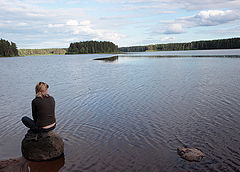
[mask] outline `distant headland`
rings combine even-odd
[[[240,48],[240,38],[228,38],[230,39],[226,39],[208,40],[196,41],[184,43],[177,43],[159,44],[155,44],[142,46],[138,46],[122,47],[118,49],[122,52],[135,52],[154,51],[172,51],[191,50],[200,50],[219,49],[235,49]]]

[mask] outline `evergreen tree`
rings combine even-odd
[[[0,42],[0,56],[6,57],[17,56],[18,56],[18,52],[16,44],[12,42],[10,44],[7,40],[1,39]]]
[[[67,51],[67,54],[79,54],[96,53],[110,53],[117,52],[118,50],[118,48],[114,43],[106,41],[85,41],[83,42],[79,42],[71,43]]]
[[[195,41],[187,43],[178,43],[160,44],[151,45],[141,46],[123,47],[119,48],[120,51],[125,52],[140,52],[148,50],[153,51],[151,50],[160,51],[164,51],[183,50],[196,50],[215,49],[233,49],[240,48],[240,38],[232,38],[230,39],[211,40],[207,41]]]

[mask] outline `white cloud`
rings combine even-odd
[[[80,41],[89,40],[106,40],[115,42],[119,40],[125,36],[121,34],[108,28],[108,23],[103,27],[98,23],[97,18],[93,18],[89,16],[84,12],[85,8],[44,8],[38,5],[42,3],[40,1],[26,0],[21,1],[15,0],[7,1],[9,0],[0,0],[0,23],[1,35],[6,39],[12,40],[17,43],[18,47],[23,48],[33,47],[33,45],[37,45],[37,41],[40,45],[35,48],[37,48],[44,46],[40,43],[50,39],[53,44],[54,45],[44,44],[50,47],[55,47],[60,45],[55,43],[60,39],[63,40],[64,38],[70,40]],[[65,45],[66,43],[61,41],[60,44]],[[49,3],[57,2],[53,0]],[[32,41],[32,44],[28,43]]]
[[[71,26],[78,26],[79,24],[77,20],[68,20],[66,23],[66,25]]]
[[[239,19],[239,15],[237,12],[230,10],[223,11],[221,10],[209,10],[207,11],[201,11],[196,15],[192,17],[186,18],[186,20],[194,23],[194,25],[199,26],[213,26],[226,23]]]
[[[195,32],[200,29],[204,30],[209,26],[219,26],[223,25],[223,27],[210,27],[213,29],[224,29],[239,25],[240,5],[240,0],[181,0],[113,0],[90,0],[87,2],[80,0],[63,0],[61,4],[56,0],[0,0],[0,27],[2,36],[17,43],[19,47],[27,48],[30,44],[35,45],[40,44],[36,48],[42,46],[41,42],[49,39],[53,43],[61,40],[63,46],[71,42],[62,42],[68,40],[80,41],[87,40],[107,40],[112,41],[117,44],[124,46],[137,42],[145,43],[146,38],[153,36],[156,40],[156,34],[161,41],[171,41],[174,37],[168,34],[179,34],[175,35],[179,40],[181,37],[180,33],[185,33],[186,37],[189,29],[191,28],[191,32]],[[239,35],[238,32],[232,33],[233,37]],[[55,45],[45,44],[55,48]],[[178,17],[184,14],[186,14],[185,17]],[[196,14],[191,16],[188,14]],[[160,35],[164,36],[159,38]]]
[[[98,29],[92,25],[90,21],[89,20],[85,20],[80,22],[72,20],[71,21],[70,23],[69,20],[66,24],[67,26],[71,26],[66,29],[69,29],[72,33],[72,34],[76,35],[81,34],[87,34],[92,37],[93,40],[105,40],[105,39],[113,41],[117,41],[123,37],[123,35],[117,33],[112,31],[102,29]]]
[[[183,24],[170,24],[164,33],[167,34],[179,34],[184,32],[182,25]]]
[[[51,28],[56,28],[63,27],[65,25],[63,24],[48,24],[48,27]]]
[[[83,25],[90,25],[91,23],[91,21],[87,20],[83,20],[85,21],[82,21],[78,24]]]
[[[202,1],[196,0],[180,0],[182,1],[176,0],[123,0],[113,0],[115,1],[109,0],[97,0],[98,2],[105,3],[115,3],[125,8],[120,8],[118,9],[131,10],[143,10],[147,9],[152,10],[150,9],[169,10],[176,9],[193,10],[197,10],[216,9],[225,9],[229,8],[234,9],[239,9],[240,4],[240,0],[200,0]]]
[[[16,26],[25,26],[29,25],[25,22],[19,22],[21,23],[17,23]]]
[[[240,5],[240,1],[238,0],[200,0],[202,1],[196,0],[184,0],[179,2],[179,6],[181,6],[181,8],[191,10],[197,10],[214,9],[222,9],[227,8],[238,9]],[[174,0],[174,2],[177,2],[177,0]]]
[[[160,40],[163,41],[172,41],[176,39],[175,37],[170,37],[166,36],[168,37],[161,37]]]
[[[158,11],[160,10],[156,11],[156,14],[172,14],[177,12],[172,10],[171,12],[171,10],[167,11]]]
[[[220,25],[239,20],[240,19],[240,15],[237,11],[229,10],[207,10],[205,11],[201,11],[196,14],[197,15],[191,16],[182,17],[171,21],[166,21],[161,23],[161,28],[162,26],[163,30],[161,33],[168,34],[177,34],[184,33],[186,32],[188,28],[200,27],[204,27],[215,26]],[[160,32],[155,32],[158,33]]]
[[[87,36],[92,40],[104,40],[117,41],[125,36],[112,31],[102,29],[98,29],[92,24],[90,20],[85,20],[79,21],[71,19],[69,20],[67,20],[66,23],[62,24],[48,24],[48,27],[51,28],[63,28],[61,29],[65,31],[63,32],[69,32],[74,35],[79,35],[79,36],[83,35]]]

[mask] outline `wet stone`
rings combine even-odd
[[[201,161],[204,156],[203,151],[202,153],[199,149],[193,148],[177,148],[177,149],[179,156],[186,160],[191,161],[197,161],[197,162]]]
[[[41,161],[54,159],[60,157],[64,152],[64,144],[62,139],[59,135],[52,131],[47,132],[43,133],[33,133],[33,132],[29,130],[22,141],[22,145],[21,148],[23,157],[24,157],[29,160],[36,161]]]

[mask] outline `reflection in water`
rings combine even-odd
[[[39,162],[29,161],[22,157],[19,158],[6,160],[0,161],[0,172],[57,172],[64,166],[65,160],[64,155],[63,155],[57,159],[48,161],[43,161]]]
[[[64,156],[61,157],[55,160],[39,162],[29,161],[27,161],[27,167],[29,172],[58,172],[64,165],[65,161]]]

